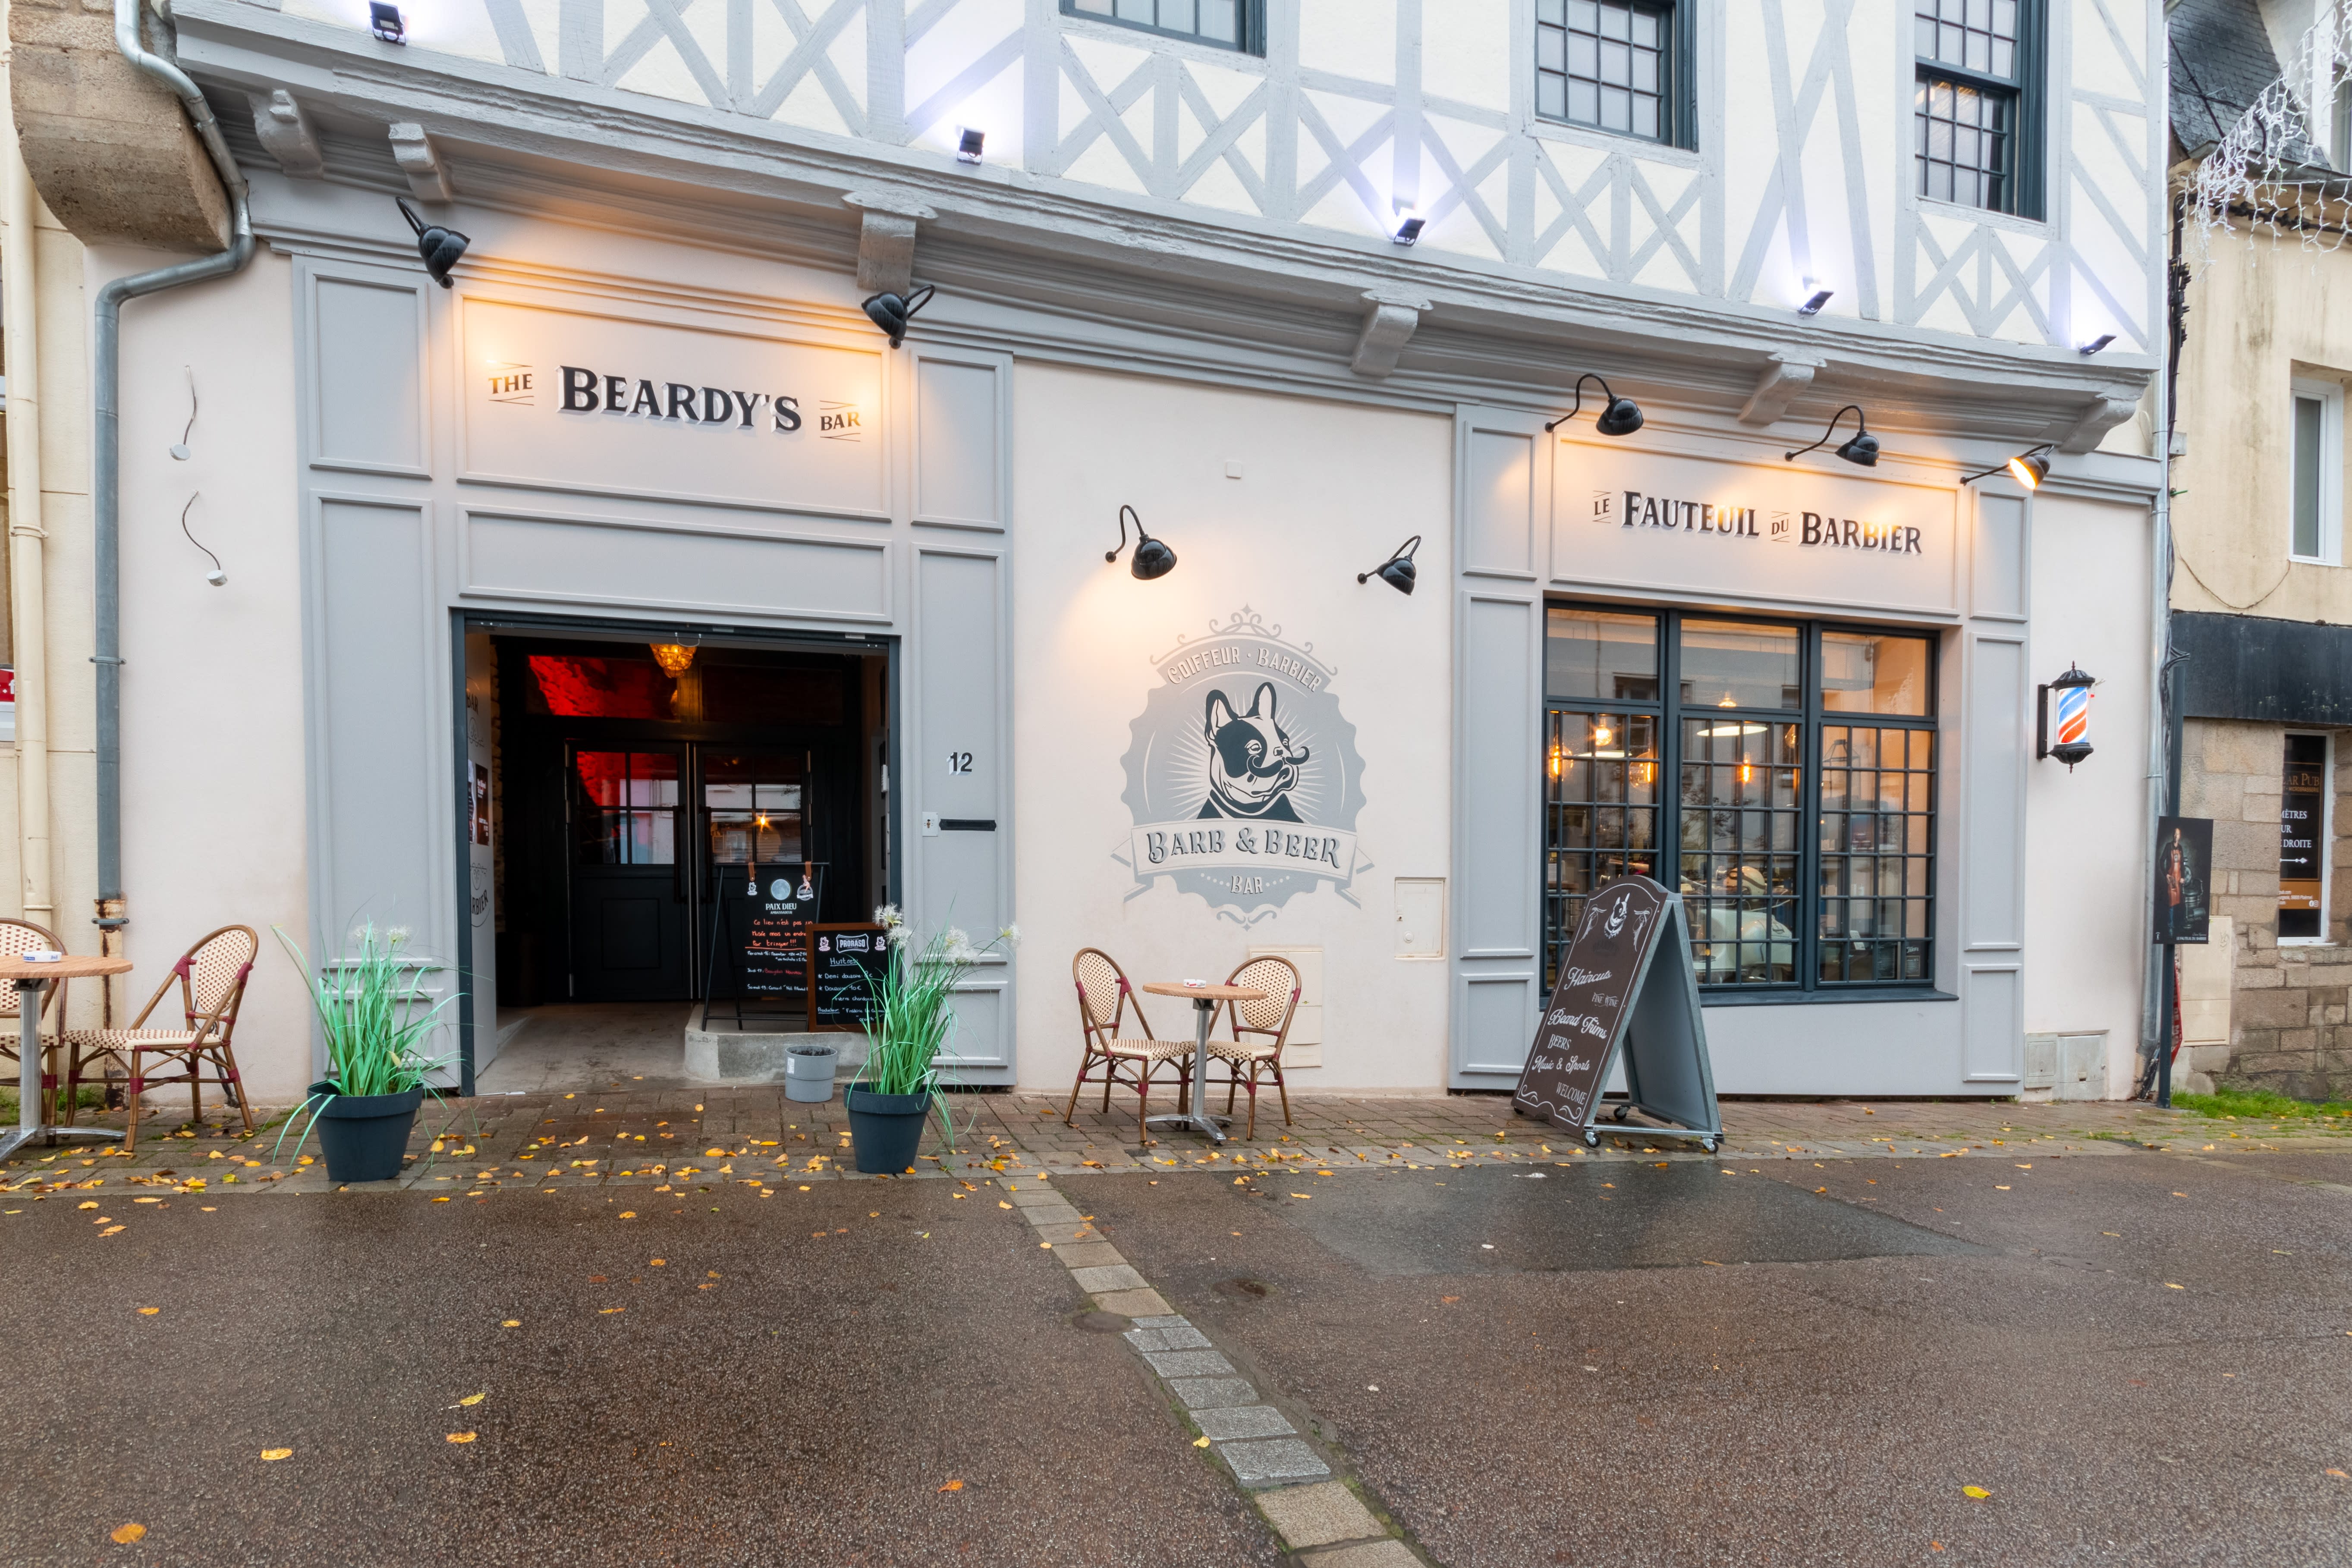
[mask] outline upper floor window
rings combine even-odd
[[[2343,386],[2333,382],[2296,379],[2292,383],[2293,395],[2290,554],[2294,559],[2328,564],[2341,563]]]
[[[2042,216],[2038,143],[2041,121],[2040,0],[1914,0],[1916,73],[1915,110],[1918,195],[1957,205],[2033,217]]]
[[[1229,49],[1261,55],[1265,52],[1265,0],[1060,0],[1061,14],[1090,18]]]
[[[1689,146],[1690,0],[1536,0],[1537,110],[1540,116],[1674,145]]]

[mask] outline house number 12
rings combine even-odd
[[[967,752],[950,752],[948,755],[948,765],[950,773],[969,774],[972,770],[973,753]]]

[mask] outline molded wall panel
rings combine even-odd
[[[903,769],[908,797],[900,803],[912,871],[909,897],[916,922],[927,935],[952,924],[971,932],[982,945],[1010,921],[1006,854],[1010,831],[1003,668],[1008,651],[1002,559],[995,554],[919,548],[916,553],[908,752]],[[985,970],[957,997],[958,1016],[971,1018],[954,1044],[963,1062],[1011,1066],[1001,998],[983,1004]],[[921,824],[931,816],[966,825],[927,833]],[[976,1026],[994,1020],[985,1033]]]
[[[428,470],[424,357],[425,304],[421,289],[387,271],[383,283],[340,276],[312,279],[313,427],[310,453],[312,466],[423,477]]]
[[[915,429],[916,435],[914,518],[919,523],[1002,530],[1006,519],[1004,445],[1003,367],[992,359],[961,360],[925,353],[916,360]]]
[[[1535,575],[1535,531],[1538,510],[1537,457],[1539,436],[1536,431],[1493,427],[1473,420],[1465,424],[1463,437],[1463,505],[1460,525],[1462,568],[1465,573],[1528,577]]]
[[[1957,847],[1964,856],[1962,942],[1968,950],[2016,947],[2023,940],[2023,782],[2030,721],[2023,640],[1971,635],[1967,658],[1966,727],[1962,737],[1961,842]]]
[[[2022,621],[2029,613],[2028,572],[2028,501],[2021,496],[1981,494],[1977,499],[1969,613],[1979,617]]]
[[[2001,964],[1964,964],[1962,985],[1964,1016],[1963,1073],[1966,1082],[2000,1084],[2021,1082],[2024,1032],[2021,970],[2015,963]]]
[[[845,622],[883,623],[890,619],[889,545],[885,539],[833,539],[781,535],[764,531],[701,529],[640,521],[471,510],[465,516],[465,587],[468,593],[591,604],[655,605],[726,615],[785,615]]]

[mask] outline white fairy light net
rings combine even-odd
[[[2283,75],[2255,97],[2197,168],[2184,190],[2195,260],[2205,260],[2217,234],[2268,235],[2274,244],[2293,233],[2306,249],[2321,252],[2343,247],[2352,218],[2352,178],[2329,167],[2327,149],[2336,139],[2336,119],[2352,113],[2352,97],[2344,88],[2352,79],[2352,5],[2331,6],[2303,36]],[[2185,64],[2193,82],[2194,61]]]

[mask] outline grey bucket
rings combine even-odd
[[[787,1100],[801,1102],[826,1102],[832,1098],[835,1068],[838,1051],[832,1046],[796,1045],[787,1047],[785,1071]]]

